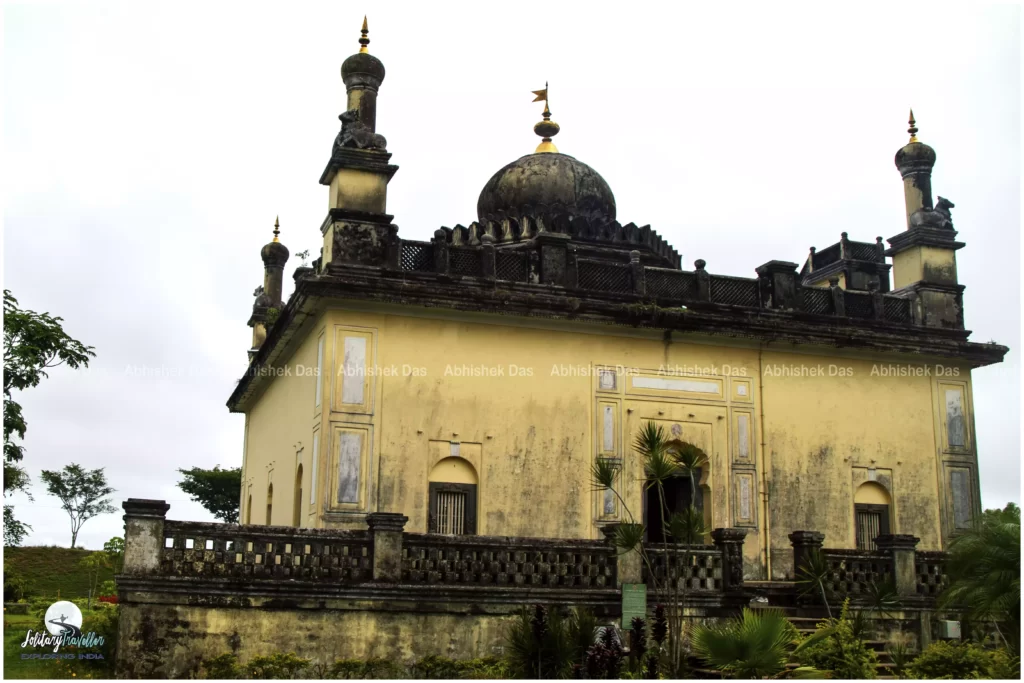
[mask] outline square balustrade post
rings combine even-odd
[[[912,596],[917,594],[916,555],[916,547],[920,539],[912,535],[906,534],[885,534],[877,537],[875,542],[879,551],[887,553],[892,557],[893,565],[893,576],[897,593],[901,596]]]
[[[723,592],[728,593],[739,591],[743,589],[743,556],[742,549],[747,530],[742,528],[719,528],[713,530],[711,534],[714,544],[722,553],[722,566]]]
[[[814,553],[820,551],[823,546],[824,534],[813,531],[795,531],[789,534],[789,539],[793,548],[793,578],[798,579],[800,575],[800,570]]]
[[[397,582],[401,580],[401,563],[403,551],[403,541],[404,525],[408,521],[408,517],[400,513],[390,513],[378,512],[367,514],[367,522],[372,539],[373,555],[373,571],[372,576],[375,581]]]
[[[622,524],[614,523],[603,526],[601,530],[608,544],[614,548],[616,553],[616,587],[620,588],[624,584],[638,584],[643,582],[642,567],[642,558],[638,549],[629,550],[624,552],[616,546],[614,541],[617,529]]]
[[[159,572],[164,544],[164,521],[170,506],[162,500],[139,499],[131,498],[121,504],[126,514],[123,518],[125,522],[125,548],[122,573],[138,575]]]

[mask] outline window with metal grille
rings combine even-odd
[[[433,482],[429,483],[429,533],[456,535],[476,534],[476,485]]]
[[[875,541],[878,536],[889,533],[889,509],[887,505],[855,504],[855,513],[856,543],[857,550],[877,550]]]
[[[463,534],[465,529],[466,494],[461,492],[446,492],[438,492],[437,511],[438,509],[437,533],[448,534]]]

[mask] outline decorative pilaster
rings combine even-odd
[[[911,596],[917,594],[916,556],[916,547],[920,539],[912,535],[906,534],[888,534],[878,536],[875,541],[878,550],[890,554],[893,561],[893,575],[896,586],[897,593],[902,596]]]
[[[714,545],[722,551],[723,571],[723,590],[727,593],[739,591],[743,586],[743,543],[748,530],[741,528],[720,528],[712,530],[711,535]]]
[[[400,513],[388,513],[379,512],[368,514],[366,519],[373,543],[373,581],[397,582],[401,580],[401,564],[403,549],[403,533],[408,517]]]
[[[125,522],[125,550],[122,574],[142,575],[159,572],[164,541],[164,521],[170,506],[164,500],[141,499],[131,498],[121,504],[125,514],[123,518]]]

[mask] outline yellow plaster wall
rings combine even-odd
[[[893,533],[913,533],[921,538],[920,549],[941,548],[933,384],[935,377],[873,376],[872,365],[906,364],[905,357],[879,360],[799,353],[688,341],[663,341],[660,332],[634,332],[621,327],[540,329],[517,318],[470,316],[453,319],[418,317],[398,308],[385,312],[328,309],[291,362],[315,364],[316,336],[323,330],[328,341],[324,363],[339,371],[345,331],[368,336],[375,376],[368,378],[366,406],[343,406],[337,399],[344,381],[324,381],[326,412],[321,447],[319,511],[328,479],[337,466],[337,429],[364,430],[369,442],[362,473],[365,494],[360,502],[315,518],[318,526],[366,528],[360,513],[380,510],[408,515],[408,531],[427,531],[427,484],[431,468],[446,454],[444,443],[457,441],[478,475],[478,534],[599,539],[598,495],[590,487],[589,471],[598,448],[598,404],[610,403],[617,412],[616,450],[621,460],[626,503],[639,518],[642,467],[630,448],[633,433],[648,419],[682,425],[683,438],[701,442],[712,460],[708,478],[713,526],[735,526],[735,414],[742,411],[750,415],[751,460],[744,471],[754,476],[754,527],[749,530],[744,553],[749,565],[765,565],[765,537],[770,534],[773,575],[785,574],[791,556],[788,533],[799,529],[823,531],[828,547],[854,547],[853,467],[892,470]],[[290,523],[292,443],[311,444],[313,378],[277,378],[251,411],[246,474],[264,482],[253,487],[254,522],[260,521],[267,459],[276,458],[275,523]],[[672,392],[632,391],[622,376],[615,392],[598,392],[593,364],[657,370],[659,366],[695,368],[722,383],[723,396],[672,396]],[[773,366],[820,368],[817,376],[780,376]],[[552,367],[577,369],[577,377],[552,376]],[[770,531],[766,528],[762,497],[769,491]],[[488,368],[502,375],[488,378]]]
[[[252,500],[251,524],[265,524],[268,484],[273,483],[272,525],[292,525],[294,508],[295,480],[298,464],[303,467],[303,511],[307,509],[311,482],[313,440],[311,427],[314,410],[315,379],[311,370],[316,367],[317,337],[313,334],[304,339],[295,353],[286,361],[281,374],[265,385],[266,389],[248,414],[243,471],[241,520],[246,520],[247,496],[251,490]],[[295,452],[302,448],[298,460]]]

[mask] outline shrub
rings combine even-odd
[[[435,655],[430,655],[413,664],[410,672],[413,677],[424,679],[504,679],[509,677],[508,667],[503,660],[493,656],[470,660],[457,660]]]
[[[299,657],[290,653],[276,653],[272,655],[255,657],[246,664],[246,677],[252,679],[294,679],[311,664],[311,660]]]
[[[819,624],[817,632],[809,637],[797,650],[797,657],[800,663],[823,672],[832,672],[832,678],[841,679],[872,679],[876,677],[877,656],[857,636],[854,631],[854,625],[850,617],[848,603],[844,605],[839,618],[828,620]]]
[[[989,677],[993,661],[992,655],[976,644],[965,642],[937,641],[928,646],[908,667],[908,673],[912,678],[929,679],[950,678],[954,679],[983,678]]]
[[[236,679],[240,677],[242,672],[241,668],[238,663],[236,655],[230,653],[226,653],[202,661],[200,677],[207,679]]]
[[[1021,679],[1020,663],[1020,657],[1013,654],[1005,648],[990,652],[991,664],[989,672],[993,679],[1006,680],[1012,679],[1017,680]]]

